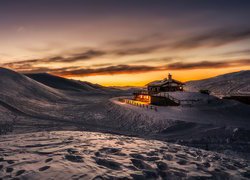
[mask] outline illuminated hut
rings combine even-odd
[[[171,74],[170,74],[167,76],[169,77],[162,80],[154,81],[147,84],[147,89],[140,91],[134,92],[134,100],[135,100],[148,103],[151,104],[160,104],[163,98],[164,102],[163,105],[165,102],[166,97],[160,97],[156,95],[162,92],[170,92],[179,91],[183,91],[183,89],[184,83],[181,82],[177,80],[173,79]]]
[[[181,82],[172,78],[172,76],[169,72],[168,78],[166,78],[162,80],[154,81],[148,84],[147,85],[148,94],[156,94],[162,92],[170,92],[179,91],[183,91],[183,89],[184,83]]]

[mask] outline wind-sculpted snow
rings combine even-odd
[[[250,72],[249,70],[247,71],[243,71],[232,73],[226,74],[212,78],[202,80],[194,81],[187,82],[185,88],[190,91],[198,91],[201,89],[206,89],[210,90],[213,94],[220,96],[233,95],[250,95]]]
[[[163,142],[123,136],[99,133],[63,131],[45,132],[1,136],[0,141],[0,178],[5,179],[23,179],[32,180],[37,179],[41,180],[50,179],[59,179],[63,180],[74,179],[171,179],[248,179],[250,175],[249,161],[216,153]]]

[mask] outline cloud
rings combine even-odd
[[[22,49],[30,51],[31,52],[41,52],[45,53],[49,51],[52,51],[58,49],[64,49],[66,46],[66,44],[59,42],[55,42],[56,41],[52,42],[48,42],[47,44],[35,45],[35,44],[30,47],[31,46],[27,47],[25,47]]]
[[[249,39],[250,37],[250,29],[248,28],[244,30],[241,30],[241,28],[236,29],[238,30],[232,29],[221,29],[198,35],[194,36],[172,43],[171,46],[172,49],[190,49],[204,47],[215,47],[235,42],[242,40]]]
[[[57,60],[54,61],[59,62],[57,61],[61,62],[74,62],[82,60],[86,60],[91,59],[93,58],[102,56],[106,54],[106,52],[98,50],[90,50],[80,53],[74,54],[70,57]]]
[[[124,48],[115,50],[110,52],[111,54],[113,53],[114,55],[123,56],[131,55],[146,54],[151,53],[163,48],[165,46],[159,45],[153,45],[145,47],[140,47]]]
[[[59,76],[59,72],[68,71],[70,71],[75,70],[80,68],[76,66],[72,66],[72,67],[54,68],[44,67],[33,67],[30,69],[24,69],[17,71],[24,74],[29,74],[44,73],[58,74]]]
[[[239,50],[227,52],[219,54],[219,55],[226,56],[242,55],[249,55],[250,53],[250,49],[246,49],[242,50]]]
[[[33,68],[33,65],[38,63],[42,60],[38,59],[33,59],[29,60],[26,60],[14,62],[6,63],[2,64],[1,66],[14,69],[19,70],[25,69],[29,68],[29,69]]]
[[[104,51],[94,50],[90,50],[92,49],[79,53],[72,54],[64,57],[65,56],[55,56],[47,58],[35,59],[19,61],[2,64],[2,66],[4,66],[12,68],[19,69],[24,66],[34,66],[40,63],[42,64],[51,63],[71,63],[85,60],[89,60],[98,57],[102,56],[106,53]]]
[[[175,60],[179,59],[179,57],[165,57],[161,58],[152,58],[146,59],[134,60],[131,62],[136,63],[153,63],[157,62],[168,63]]]
[[[211,61],[189,62],[179,62],[171,63],[167,65],[152,66],[148,65],[127,65],[123,64],[119,65],[113,65],[106,64],[100,66],[93,66],[94,68],[87,68],[83,67],[75,66],[60,68],[38,67],[32,67],[28,66],[23,68],[18,71],[24,73],[45,73],[43,72],[50,73],[56,75],[70,77],[94,76],[99,75],[104,75],[127,74],[133,74],[151,72],[155,71],[178,70],[182,70],[203,69],[226,68],[231,67],[250,66],[250,59],[241,59],[239,60],[234,60],[228,61],[224,60],[216,61]]]
[[[223,29],[219,29],[208,32],[204,32],[199,34],[191,35],[187,34],[183,37],[176,40],[171,37],[161,34],[157,34],[140,38],[128,40],[122,40],[117,42],[113,42],[114,44],[110,47],[116,49],[109,53],[113,53],[120,56],[129,55],[143,54],[150,53],[157,51],[176,50],[190,50],[198,48],[212,47],[216,47],[229,44],[235,42],[243,40],[250,39],[250,28],[225,28]]]
[[[73,54],[67,57],[57,56],[46,59],[41,60],[39,61],[46,62],[55,62],[66,63],[70,63],[84,60],[88,60],[93,58],[102,56],[106,53],[105,52],[96,50],[87,50],[87,51],[75,54]]]
[[[141,73],[153,71],[157,71],[166,69],[166,67],[162,66],[143,66],[125,65],[118,65],[114,66],[110,66],[101,68],[92,69],[90,68],[86,69],[82,68],[74,70],[66,70],[54,72],[56,74],[64,76],[86,76],[101,75],[105,75],[122,74]]]
[[[239,66],[243,66],[250,65],[250,59],[243,59],[239,60],[235,60],[229,61],[224,60],[218,61],[206,61],[194,62],[188,63],[178,62],[166,65],[169,70],[183,70],[200,69],[205,69],[222,68],[235,67]]]
[[[124,74],[142,73],[146,72],[157,71],[165,70],[167,66],[152,66],[136,65],[138,66],[132,65],[125,65],[121,64],[123,65],[108,66],[106,67],[94,68],[74,67],[69,67],[53,69],[51,68],[37,67],[32,69],[28,71],[18,71],[25,74],[36,73],[41,73],[45,72],[61,76],[73,77],[73,76],[77,77],[86,76],[105,75]]]
[[[161,41],[164,39],[168,38],[167,37],[161,33],[152,33],[154,34],[150,34],[146,36],[133,38],[129,39],[125,39],[116,41],[113,41],[106,44],[112,47],[127,47],[131,46],[135,47],[136,46],[140,46],[146,43],[147,44],[149,44]]]

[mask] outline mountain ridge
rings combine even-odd
[[[243,70],[245,71],[241,71],[229,73],[217,76],[210,78],[200,80],[190,81],[186,82],[186,85],[185,89],[189,91],[198,91],[201,89],[205,89],[209,90],[214,94],[219,96],[240,95],[249,95],[250,93],[250,70]]]

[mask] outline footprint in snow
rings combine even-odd
[[[164,159],[169,161],[173,160],[173,156],[169,154],[167,154],[163,156]]]
[[[121,170],[121,166],[120,168],[121,164],[120,163],[110,160],[98,158],[94,157],[96,158],[94,158],[97,164],[103,166],[104,166],[110,169],[117,170]]]
[[[134,166],[138,168],[139,169],[143,169],[152,170],[153,169],[150,165],[146,163],[141,160],[137,159],[131,159],[132,162]]]
[[[6,172],[9,173],[13,171],[14,169],[10,167],[8,167],[7,169],[6,167]]]
[[[100,152],[108,154],[113,154],[118,153],[122,150],[119,148],[110,148],[104,147],[106,148],[99,149]]]
[[[14,160],[7,160],[8,165],[9,164],[13,164],[14,162]]]
[[[39,167],[39,171],[44,171],[50,168],[50,166],[44,166],[40,168]]]
[[[168,165],[165,163],[161,161],[157,162],[156,163],[159,170],[167,170],[168,169]]]
[[[20,170],[16,172],[16,176],[19,176],[25,172],[25,170]]]
[[[53,158],[49,158],[45,160],[45,163],[47,163],[53,160]]]
[[[83,162],[83,158],[81,156],[75,155],[65,155],[65,159],[69,160],[67,161],[75,162],[80,163],[78,162]]]

